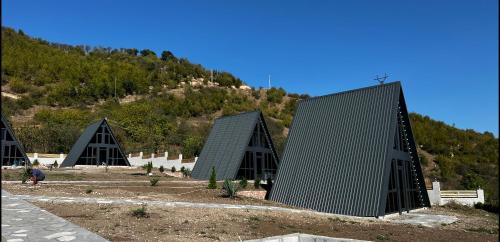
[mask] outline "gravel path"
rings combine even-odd
[[[1,224],[2,238],[5,238],[7,242],[36,241],[76,241],[103,242],[108,241],[98,235],[93,233],[70,222],[35,206],[17,196],[2,190],[2,203],[1,208],[2,213]]]
[[[343,218],[349,220],[372,220],[375,218],[367,217],[359,217],[326,213],[311,211],[313,210],[306,210],[271,206],[249,205],[222,204],[218,203],[205,203],[183,202],[175,202],[159,200],[144,200],[138,199],[116,198],[79,197],[63,197],[24,195],[11,195],[13,198],[31,201],[63,203],[75,203],[98,204],[129,205],[141,205],[167,207],[190,208],[206,208],[254,210],[269,211],[278,211],[292,213],[300,213],[321,216],[327,216]],[[449,224],[456,222],[457,218],[453,216],[438,215],[426,213],[419,213],[417,210],[409,213],[404,213],[400,216],[396,214],[391,215],[381,220],[396,223],[403,223],[419,225],[431,227],[441,226],[442,223]]]

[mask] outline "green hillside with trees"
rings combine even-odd
[[[228,72],[222,71],[211,71],[184,58],[178,58],[167,49],[158,55],[151,50],[119,49],[59,44],[28,36],[21,31],[2,27],[2,92],[11,96],[2,96],[2,111],[12,122],[16,133],[28,152],[51,153],[67,153],[82,131],[88,124],[103,117],[107,117],[118,139],[127,152],[162,152],[167,150],[173,155],[181,153],[188,159],[200,153],[214,119],[221,116],[260,108],[264,113],[278,151],[281,155],[298,99],[305,99],[310,96],[288,93],[283,88],[240,90],[243,81]],[[474,189],[479,186],[486,190],[487,198],[492,203],[498,204],[498,139],[490,133],[479,133],[472,130],[463,130],[412,112],[410,117],[417,144],[423,151],[431,154],[421,159],[427,178],[441,180],[445,188],[464,189]],[[201,80],[202,86],[188,85]],[[210,86],[209,82],[218,83],[218,86]]]

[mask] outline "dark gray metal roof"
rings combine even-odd
[[[23,146],[19,139],[16,137],[12,129],[8,120],[4,117],[3,113],[1,113],[1,120],[6,128],[7,131],[11,136],[16,143],[18,149],[19,149],[23,156],[26,162],[27,161],[30,165],[31,163],[27,156]]]
[[[103,122],[109,128],[112,137],[118,145],[119,149],[118,149],[124,158],[128,166],[131,166],[126,156],[123,152],[121,147],[117,141],[113,133],[111,128],[107,122],[105,118],[89,125],[75,143],[61,165],[61,167],[74,166],[81,155],[86,148],[88,144]]]
[[[228,179],[235,179],[242,160],[245,154],[245,150],[248,145],[257,122],[260,120],[264,123],[265,132],[268,136],[273,152],[275,152],[271,139],[261,112],[258,109],[257,111],[242,113],[237,115],[222,117],[216,120],[194,167],[192,173],[192,178],[204,180],[209,179],[211,172],[212,166],[216,168],[217,180]],[[276,160],[278,160],[276,153],[274,153]]]
[[[270,199],[279,202],[291,205],[308,208],[323,212],[361,216],[380,216],[381,206],[385,207],[387,184],[390,160],[390,155],[397,119],[398,101],[401,93],[401,86],[399,82],[395,82],[329,95],[311,98],[299,102],[292,124]]]

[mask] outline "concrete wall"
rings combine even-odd
[[[441,193],[448,193],[451,191],[442,191],[440,188],[440,183],[436,181],[432,183],[432,190],[427,190],[429,198],[431,205],[444,205],[452,201],[463,205],[472,206],[476,203],[484,203],[485,200],[484,195],[484,190],[479,188],[475,192],[475,197],[466,196],[460,197],[460,195],[457,195],[453,197],[442,197],[445,196]],[[470,194],[474,191],[466,190],[461,191],[457,190],[456,193],[460,194],[460,192]]]
[[[129,153],[128,159],[131,165],[131,166],[140,167],[148,163],[148,162],[152,162],[153,163],[153,167],[158,168],[162,166],[167,170],[172,169],[170,168],[175,166],[176,170],[180,170],[183,166],[192,170],[196,162],[198,157],[195,157],[195,162],[189,163],[183,163],[181,162],[183,158],[182,154],[179,154],[179,155],[178,159],[170,160],[168,160],[168,152],[165,152],[164,156],[160,157],[154,157],[154,153],[151,158],[143,158],[143,152],[140,152],[140,155],[137,157],[133,157]]]
[[[49,158],[39,157],[39,153],[35,153],[31,155],[33,156],[28,156],[28,158],[32,164],[36,158],[41,165],[48,166],[46,165],[51,165],[55,162],[53,161],[57,161],[58,164],[61,165],[63,161],[66,156],[65,154],[59,154],[59,157],[53,158]]]

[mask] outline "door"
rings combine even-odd
[[[99,149],[99,154],[98,161],[98,165],[102,165],[102,164],[107,162],[108,152],[107,148],[103,147],[102,147],[100,148]]]

